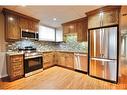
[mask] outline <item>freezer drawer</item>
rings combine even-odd
[[[90,71],[90,75],[100,78],[113,81],[116,81],[117,75],[117,60],[107,60],[109,59],[105,60],[105,58],[103,62],[103,59],[97,59],[97,60],[95,59],[91,59],[90,61],[91,65],[90,63],[90,69],[89,67]]]
[[[88,66],[88,58],[87,54],[81,54],[77,53],[73,55],[75,55],[75,57],[74,68],[77,70],[83,71],[87,72]]]

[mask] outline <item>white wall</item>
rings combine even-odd
[[[4,18],[3,14],[0,13],[0,78],[3,77],[7,76],[6,65],[6,46],[7,44],[4,39],[5,35],[4,34]]]

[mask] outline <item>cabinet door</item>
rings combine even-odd
[[[19,24],[19,20],[18,16],[11,14],[6,14],[5,17],[5,22],[6,32],[5,36],[6,34],[6,39],[7,41],[11,40],[15,40],[13,41],[18,40],[20,39],[20,31]]]
[[[69,33],[72,34],[77,32],[76,29],[76,23],[71,23],[69,26]]]
[[[54,54],[52,53],[44,53],[43,56],[43,68],[45,69],[46,68],[54,65]]]
[[[28,20],[26,18],[20,17],[19,22],[20,28],[23,29],[28,29]]]
[[[24,75],[23,62],[23,61],[18,62],[17,60],[17,62],[13,62],[12,65],[11,72],[11,76],[12,78],[15,77]],[[22,58],[22,60],[23,60],[23,59]]]
[[[102,16],[103,19],[102,24],[103,22],[103,26],[114,25],[114,24],[118,24],[118,19],[119,15],[118,10],[113,10],[115,11],[110,11],[104,12],[103,16],[102,14],[103,18]]]
[[[93,15],[88,17],[88,27],[89,29],[92,28],[100,27],[101,23],[101,15],[97,14]]]
[[[83,23],[82,22],[78,22],[76,25],[77,38],[78,41],[82,41],[83,37]]]
[[[69,32],[69,25],[63,25],[63,30],[64,34],[68,34]]]
[[[23,76],[24,74],[24,67],[23,62],[24,64],[23,59],[23,55],[11,55],[13,56],[8,56],[7,59],[7,66],[8,70],[7,70],[9,77],[11,81],[19,78]]]
[[[78,22],[76,25],[77,39],[77,40],[82,42],[83,41],[87,41],[87,32],[88,28],[87,23],[87,19],[84,19],[84,21]]]
[[[62,66],[66,66],[65,61],[66,58],[65,53],[60,53],[58,54],[59,58],[58,61],[58,65]]]
[[[30,32],[37,32],[38,30],[37,25],[39,24],[37,22],[30,20],[28,20],[28,29],[32,31]]]
[[[73,70],[74,66],[74,54],[72,54],[66,53],[66,59],[65,64],[66,62],[66,67],[72,68]]]
[[[33,23],[32,21],[33,25],[32,29],[33,31],[38,32],[39,30],[39,22],[37,22],[33,21]]]

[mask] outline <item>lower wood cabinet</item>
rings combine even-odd
[[[74,66],[74,53],[64,52],[61,52],[57,53],[57,65],[64,66],[65,67],[72,68],[73,70]]]
[[[9,78],[10,81],[12,81],[20,78],[23,77],[24,73],[24,64],[23,66],[24,62],[23,59],[24,61],[23,56],[23,54],[20,55],[7,55],[7,71]]]
[[[67,53],[66,56],[66,67],[70,68],[74,68],[74,54],[72,53]]]
[[[54,52],[47,52],[43,53],[43,68],[45,69],[54,65],[55,65],[54,58],[55,54],[54,56]]]

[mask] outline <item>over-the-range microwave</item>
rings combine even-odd
[[[38,32],[33,32],[27,29],[21,29],[21,38],[24,39],[29,39],[38,40],[39,39],[39,35]]]

